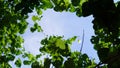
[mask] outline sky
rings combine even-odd
[[[79,36],[78,39],[80,39],[82,42],[83,31],[83,29],[85,34],[84,38],[84,42],[83,46],[82,53],[86,53],[88,54],[90,58],[94,58],[98,59],[97,56],[96,52],[93,48],[93,44],[91,44],[90,40],[92,35],[94,35],[93,24],[91,23],[93,19],[92,16],[86,17],[85,18],[81,17],[77,17],[75,13],[64,12],[60,13],[62,12],[56,12],[52,10],[49,9],[49,10],[43,12],[43,16],[41,20],[41,21],[38,22],[41,26],[43,30],[43,34],[42,32],[38,33],[38,32],[31,33],[29,29],[28,27],[28,29],[24,35],[22,36],[25,38],[25,42],[24,44],[27,51],[29,51],[34,54],[39,54],[40,40],[44,38],[47,34],[48,36],[53,35],[63,36],[67,39],[68,38],[70,38],[74,36]],[[71,48],[72,48],[72,51],[80,50],[81,44],[80,45],[77,41],[77,39],[73,44]],[[31,14],[28,15],[30,16],[28,20],[27,20],[29,23],[29,27],[30,27],[34,24],[32,20],[31,19],[32,16],[36,14],[35,12]]]
[[[83,29],[85,34],[84,38],[84,42],[82,52],[83,53],[89,54],[88,55],[91,59],[95,58],[95,60],[98,64],[99,60],[96,52],[93,48],[93,44],[90,42],[91,36],[95,35],[94,34],[93,26],[92,22],[93,18],[92,15],[87,17],[77,17],[75,13],[64,12],[60,13],[62,12],[56,12],[50,9],[48,10],[47,10],[43,12],[43,16],[41,20],[41,21],[38,22],[41,27],[42,27],[43,31],[44,32],[36,32],[32,33],[30,32],[30,28],[27,29],[25,33],[25,34],[22,35],[24,39],[25,39],[24,44],[25,49],[35,55],[40,53],[39,51],[40,45],[41,47],[40,42],[40,40],[44,39],[46,36],[46,35],[50,36],[51,35],[64,36],[66,39],[74,36],[79,36],[78,39],[80,39],[82,42],[83,31]],[[72,46],[72,51],[80,50],[81,44],[76,41],[75,41]],[[35,12],[34,10],[34,12],[29,14],[29,18],[27,20],[29,23],[29,27],[33,26],[34,23],[33,22],[31,19],[32,16],[37,14]],[[22,66],[22,68],[29,68],[29,66]],[[113,0],[116,2],[119,0]]]

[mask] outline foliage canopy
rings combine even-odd
[[[0,67],[3,68],[12,68],[12,66],[8,63],[11,61],[15,61],[14,63],[17,67],[21,67],[22,63],[25,65],[31,65],[32,68],[48,68],[52,66],[56,68],[92,68],[96,67],[105,68],[119,68],[120,64],[120,37],[120,2],[114,3],[114,1],[112,0],[33,0],[0,0],[0,49]],[[40,52],[41,53],[35,56],[32,54],[28,52],[26,52],[23,46],[24,40],[21,36],[22,33],[23,35],[27,27],[28,23],[26,20],[28,17],[28,13],[32,13],[34,9],[36,11],[38,15],[31,17],[34,22],[34,26],[30,28],[31,32],[35,32],[37,29],[38,33],[43,31],[41,27],[37,22],[41,20],[43,11],[47,10],[48,9],[54,9],[54,11],[59,12],[65,11],[68,12],[74,12],[79,17],[83,16],[84,17],[91,15],[93,15],[94,18],[92,22],[94,25],[93,27],[95,32],[95,36],[92,36],[91,42],[94,44],[94,48],[97,52],[101,63],[97,64],[86,55],[88,54],[83,54],[80,52],[72,52],[70,46],[75,41],[77,37],[75,36],[71,38],[67,39],[65,39],[61,36],[53,36],[47,37],[41,41],[42,46],[39,50]],[[46,55],[49,57],[45,57],[43,62],[40,60],[41,56],[43,56]],[[22,61],[21,58],[17,58],[17,57],[22,56]]]

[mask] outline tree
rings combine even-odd
[[[0,61],[0,67],[3,68],[11,68],[11,65],[8,63],[11,61],[15,61],[15,65],[20,68],[22,64],[22,61],[24,65],[31,65],[32,68],[48,68],[52,66],[56,67],[57,68],[69,68],[67,67],[74,68],[80,68],[78,67],[87,68],[92,68],[96,67],[105,68],[119,68],[120,58],[119,60],[120,54],[119,56],[120,46],[120,40],[119,36],[120,26],[119,21],[120,15],[119,10],[120,12],[120,2],[116,3],[113,2],[113,0],[33,0],[0,0],[0,7],[1,5],[0,12]],[[65,11],[68,12],[74,12],[79,17],[83,16],[84,17],[91,15],[93,15],[94,19],[92,22],[94,25],[93,27],[95,31],[95,36],[92,36],[91,42],[94,44],[94,48],[97,52],[101,63],[97,64],[85,54],[83,54],[80,52],[72,52],[70,48],[70,47],[77,37],[75,36],[66,40],[61,36],[53,36],[47,37],[40,42],[44,46],[40,48],[40,54],[39,54],[35,56],[30,53],[26,52],[22,44],[23,42],[24,44],[24,40],[21,36],[25,31],[27,27],[28,24],[26,20],[28,17],[28,13],[32,13],[35,9],[38,15],[32,17],[32,19],[35,23],[33,27],[30,28],[31,32],[33,32],[37,30],[38,32],[42,32],[43,31],[40,25],[36,22],[42,18],[42,12],[48,9],[54,9],[54,11],[59,12]],[[44,58],[44,61],[40,61],[39,58],[45,55],[49,56]],[[25,58],[25,60],[21,60],[20,58],[16,58],[20,56],[21,54],[22,58]]]

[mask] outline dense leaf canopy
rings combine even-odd
[[[120,66],[120,39],[120,12],[119,14],[120,8],[120,2],[114,3],[114,1],[112,0],[33,0],[0,0],[0,68],[12,68],[12,64],[11,66],[9,62],[13,62],[16,66],[17,67],[21,67],[22,63],[25,65],[29,65],[33,68],[48,68],[52,67],[59,68],[92,68],[96,67],[105,68],[119,68]],[[37,29],[38,33],[43,31],[41,27],[37,22],[41,20],[43,11],[47,10],[48,9],[54,9],[54,11],[59,12],[60,12],[64,11],[73,13],[74,11],[78,17],[82,17],[80,16],[86,17],[92,14],[94,18],[92,22],[94,25],[93,27],[95,32],[95,36],[92,36],[91,41],[94,45],[94,48],[97,52],[98,56],[100,60],[100,63],[96,64],[93,60],[88,58],[87,54],[82,54],[81,52],[75,51],[77,52],[72,52],[70,47],[75,40],[76,40],[77,36],[67,39],[65,39],[61,36],[51,36],[44,38],[46,39],[41,40],[41,44],[42,46],[39,50],[40,52],[41,53],[35,56],[32,54],[26,51],[23,46],[24,40],[21,36],[22,33],[23,35],[28,25],[28,23],[26,20],[29,16],[28,17],[28,13],[32,13],[34,9],[37,13],[37,15],[32,17],[32,19],[34,23],[33,27],[30,28],[31,32],[35,32]],[[49,57],[44,57],[44,59],[40,60],[41,57],[46,55]],[[18,56],[22,56],[22,58],[20,57]]]

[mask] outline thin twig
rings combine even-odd
[[[81,53],[83,46],[84,42],[84,38],[85,34],[84,35],[84,30],[83,28],[83,32],[82,41],[80,51]]]

